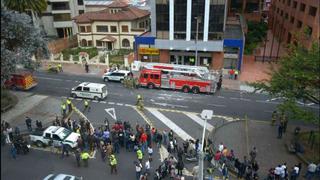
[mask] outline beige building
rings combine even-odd
[[[149,30],[150,24],[150,15],[149,11],[143,10],[133,7],[121,2],[115,1],[109,5],[103,10],[95,12],[87,12],[73,18],[78,26],[78,34],[77,34],[79,46],[83,47],[92,46],[105,50],[124,49],[134,49],[134,35],[140,35]]]

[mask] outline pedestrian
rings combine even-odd
[[[237,80],[238,75],[239,73],[240,72],[236,69],[234,72],[234,79]]]
[[[89,73],[89,66],[87,62],[85,64],[85,69],[86,73]]]
[[[271,124],[273,127],[276,122],[278,116],[277,111],[273,111],[272,115]]]
[[[116,175],[117,173],[117,160],[114,154],[112,154],[109,159],[111,168],[111,174],[113,174],[113,171]]]
[[[217,90],[220,90],[222,86],[222,75],[220,75],[219,80],[217,84]]]
[[[69,113],[71,113],[72,109],[72,103],[70,99],[68,98],[66,101],[66,105],[67,103]]]
[[[249,154],[251,159],[252,160],[250,160],[252,164],[255,160],[257,155],[257,151],[256,147],[253,147],[253,148],[250,152]]]
[[[147,139],[148,137],[146,133],[144,133],[146,132],[142,133],[140,138],[141,148],[142,152],[144,153],[147,148]]]
[[[88,160],[90,156],[88,152],[87,151],[83,151],[81,154],[81,159],[83,160],[85,168],[86,167],[88,167]]]
[[[153,150],[151,145],[149,145],[148,148],[149,161],[151,162],[153,159],[152,160]]]
[[[18,136],[20,135],[20,131],[19,127],[16,126],[15,129],[15,135]]]
[[[298,172],[299,170],[295,168],[297,168],[296,164],[292,169],[290,175],[290,180],[296,180],[298,176]]]
[[[136,180],[140,180],[140,178],[141,174],[142,166],[141,162],[135,162],[136,177]]]
[[[139,148],[136,153],[137,155],[137,159],[138,159],[140,163],[142,163],[143,155],[143,154],[140,148]]]
[[[88,112],[89,112],[91,108],[89,105],[88,99],[87,101],[85,98],[84,103],[84,109],[83,111],[84,113],[86,109]]]
[[[316,168],[317,170],[317,165],[314,163],[312,162],[308,165],[307,170],[307,171],[304,177],[308,180],[310,180],[315,176]]]
[[[222,169],[223,179],[224,180],[229,179],[228,176],[229,176],[228,173],[228,169],[226,165],[226,161],[224,161],[221,168]]]
[[[162,136],[163,142],[164,145],[167,146],[168,140],[168,134],[166,130],[163,130]]]
[[[281,122],[278,127],[278,138],[281,139],[282,137],[283,130],[283,126]]]
[[[229,73],[229,79],[233,79],[234,74],[234,70],[232,69],[230,69],[228,73]]]
[[[8,134],[9,142],[12,142],[13,140],[13,130],[11,126],[9,125],[6,129],[6,130]]]
[[[69,151],[67,145],[62,143],[61,145],[62,147],[62,152],[61,157],[63,160],[65,153],[67,157],[68,155],[69,157]]]
[[[25,121],[26,123],[27,128],[31,133],[32,129],[32,119],[31,118],[27,116]]]
[[[63,118],[66,116],[66,104],[63,102],[61,105],[61,110]]]
[[[181,176],[182,176],[182,171],[184,168],[184,164],[182,160],[183,159],[179,160],[176,167],[178,171],[178,175]]]
[[[75,153],[76,163],[77,161],[77,167],[80,167],[81,166],[80,157],[81,159],[80,155],[81,156],[80,154],[80,150],[78,149],[76,149],[74,153]]]
[[[147,177],[150,173],[150,167],[151,169],[150,165],[150,161],[148,159],[145,163],[145,174],[147,174]]]
[[[17,150],[14,144],[12,142],[11,144],[10,153],[13,159],[16,159],[17,154]]]

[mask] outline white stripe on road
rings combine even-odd
[[[64,81],[62,79],[50,78],[46,77],[42,77],[36,76],[37,79],[44,79],[51,80],[60,81]]]
[[[269,101],[271,102],[261,100],[257,100],[255,101],[261,103],[274,104],[280,104],[280,102],[273,102]]]
[[[205,125],[205,121],[196,115],[197,114],[191,113],[185,113],[187,116],[203,127]],[[214,127],[210,124],[207,122],[207,124],[206,128],[208,131],[212,131]]]
[[[224,98],[226,97],[220,96],[216,96],[219,98]]]
[[[91,101],[97,103],[100,101],[94,100]]]
[[[220,107],[226,107],[226,105],[214,104],[208,104],[209,106]]]
[[[112,102],[108,102],[108,104],[112,104],[112,105],[116,103]]]
[[[157,110],[153,108],[146,108],[146,109],[161,121],[169,128],[173,130],[176,134],[184,140],[184,141],[188,139],[195,139],[193,138],[182,129],[169,119],[166,117],[161,113]]]
[[[250,99],[242,98],[240,98],[240,100],[245,101],[252,101]]]
[[[239,100],[241,98],[230,97],[230,99],[235,100]]]
[[[81,101],[83,99],[79,98],[76,98],[76,100]]]
[[[123,106],[123,104],[121,103],[116,103],[116,105]]]
[[[104,101],[100,101],[100,103],[106,104],[106,102]]]
[[[129,104],[124,104],[125,106],[129,107],[133,106]]]

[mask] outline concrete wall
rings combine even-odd
[[[211,68],[215,70],[219,70],[219,69],[223,68],[224,57],[224,53],[222,52],[215,52],[213,53],[212,54],[212,58],[213,62],[212,60]]]
[[[160,50],[159,61],[161,63],[170,63],[170,61],[169,50]]]
[[[50,53],[55,54],[59,53],[63,50],[67,48],[76,47],[77,47],[77,39],[75,35],[72,39],[61,39],[49,42],[48,44],[48,48],[50,52]]]

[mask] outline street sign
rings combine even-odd
[[[117,120],[115,110],[115,108],[109,108],[104,110],[115,120]]]
[[[208,120],[212,118],[213,114],[213,111],[211,110],[203,110],[201,114],[201,118],[204,119]]]

